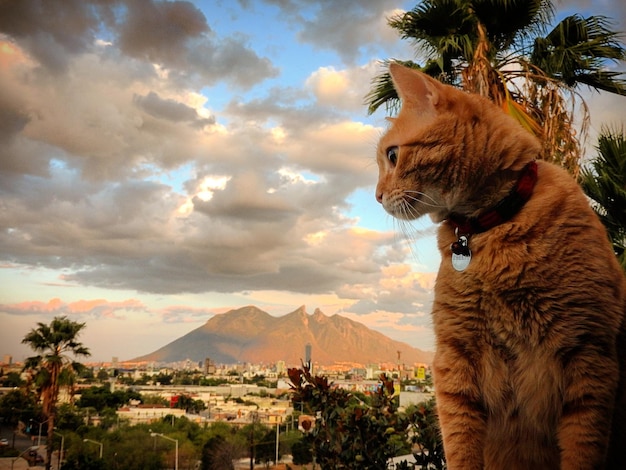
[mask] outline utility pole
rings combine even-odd
[[[254,435],[255,425],[258,419],[258,415],[255,411],[251,413],[252,422],[250,434],[250,470],[254,470],[255,453],[254,448]]]
[[[275,465],[278,465],[279,451],[279,421],[277,416],[276,431],[276,449],[275,457],[276,455],[275,461]]]
[[[254,470],[254,430],[252,425],[250,433],[250,470]]]

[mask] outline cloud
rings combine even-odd
[[[47,302],[37,301],[31,301],[12,304],[0,304],[0,311],[12,315],[26,315],[42,313],[52,316],[68,315],[75,316],[81,315],[85,316],[104,317],[114,318],[118,316],[118,312],[134,312],[147,310],[140,300],[130,299],[119,302],[113,302],[102,299],[85,300],[81,300],[73,302],[65,302],[58,298],[54,298]]]
[[[200,320],[205,320],[221,312],[209,308],[195,307],[183,305],[173,305],[162,308],[153,310],[153,313],[159,316],[163,322],[168,324],[191,323],[197,322]]]
[[[193,123],[194,127],[201,128],[207,125],[211,125],[215,123],[215,118],[211,117],[207,118],[199,118],[198,111],[192,107],[172,99],[163,99],[157,93],[150,91],[146,96],[134,95],[133,100],[137,107],[153,117],[159,119],[163,119],[175,122],[188,122]]]
[[[53,283],[78,289],[89,287],[134,291],[143,294],[286,292],[299,295],[345,296],[355,312],[363,312],[366,301],[372,301],[377,309],[389,308],[394,298],[404,312],[418,301],[385,285],[386,267],[402,261],[407,248],[390,234],[358,228],[357,219],[350,217],[350,197],[357,188],[368,188],[375,183],[374,147],[381,130],[365,120],[362,101],[376,62],[369,60],[365,65],[317,67],[298,84],[258,86],[279,72],[269,60],[262,57],[241,32],[221,37],[202,13],[191,2],[80,2],[81,7],[67,13],[69,37],[57,24],[47,24],[38,2],[24,0],[18,10],[3,2],[0,11],[18,23],[0,22],[4,34],[0,48],[0,143],[5,151],[0,159],[0,259],[14,266],[58,270]],[[182,306],[161,312],[167,322],[196,318],[207,312]],[[126,308],[103,301],[97,305],[85,301],[79,311],[117,315]],[[47,312],[78,311],[80,306],[67,303],[39,306]],[[365,20],[379,25],[373,14],[383,6],[367,2]],[[307,31],[313,31],[321,17],[316,5]],[[43,47],[56,48],[53,58],[43,55]],[[225,88],[238,91],[227,99],[220,95]],[[49,2],[58,8],[53,15],[61,15],[64,3]],[[372,285],[386,289],[372,296]]]
[[[92,51],[98,46],[109,45],[109,53],[114,46],[124,57],[135,59],[141,63],[156,64],[175,81],[180,84],[200,82],[204,85],[226,79],[233,85],[248,88],[270,77],[276,76],[278,72],[269,59],[260,57],[246,44],[243,37],[219,38],[213,33],[204,15],[193,3],[185,1],[155,1],[129,2],[121,0],[105,2],[94,0],[51,0],[44,2],[33,0],[21,0],[17,2],[0,2],[0,33],[4,33],[18,42],[36,62],[55,74],[66,74],[76,56]],[[107,35],[100,37],[106,27]]]
[[[34,58],[44,66],[55,72],[60,72],[66,69],[71,55],[83,52],[94,39],[95,31],[99,22],[98,15],[98,10],[102,11],[109,8],[103,3],[97,8],[93,8],[89,1],[77,0],[53,0],[42,2],[35,0],[25,0],[17,2],[1,2],[0,7],[0,31],[5,33],[17,39]]]
[[[379,73],[380,69],[378,61],[370,61],[366,65],[337,70],[333,67],[322,67],[311,74],[305,82],[306,86],[314,93],[318,105],[335,107],[343,110],[361,113],[365,112],[364,99],[370,88],[372,77]]]
[[[626,28],[626,5],[622,2],[611,0],[563,0],[557,4],[557,11],[569,14],[579,13],[586,17],[590,15],[598,15],[607,17],[611,23],[613,30],[624,32]]]
[[[179,62],[187,54],[187,43],[193,39],[197,38],[210,31],[204,14],[190,2],[183,1],[163,2],[128,2],[126,16],[118,27],[120,49],[130,56],[157,63],[177,65],[186,65]]]
[[[370,0],[355,2],[346,2],[338,3],[332,0],[326,0],[313,2],[306,0],[270,0],[266,2],[279,7],[284,15],[299,25],[298,39],[304,43],[308,43],[319,49],[328,49],[336,52],[345,64],[354,64],[364,54],[369,54],[383,46],[390,46],[397,41],[398,36],[387,24],[387,18],[398,12],[395,8],[398,3],[392,0]]]

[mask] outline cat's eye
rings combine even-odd
[[[398,157],[398,153],[399,149],[397,146],[392,146],[394,147],[389,147],[387,150],[387,157],[390,163],[394,166],[396,165]]]

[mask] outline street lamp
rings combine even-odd
[[[22,457],[25,453],[29,452],[35,448],[33,447],[29,447],[12,460],[11,465],[11,470],[13,470],[15,462]]]
[[[64,448],[64,435],[56,431],[53,431],[54,434],[56,434],[61,437],[61,446],[60,451],[58,455],[58,470],[62,469],[61,468],[62,463],[61,459],[63,454]]]
[[[99,458],[102,459],[103,455],[103,443],[93,440],[85,438],[84,440],[83,438],[83,442],[88,442],[96,444],[100,446],[99,454]]]
[[[37,446],[40,446],[41,444],[42,426],[49,421],[50,421],[50,418],[43,422],[39,422],[35,420],[32,419],[30,420],[31,422],[39,424],[39,428],[38,437]]]
[[[152,432],[151,431],[150,429],[150,433],[151,437],[156,437],[156,436],[175,442],[175,470],[178,470],[178,440],[164,435],[165,434]]]

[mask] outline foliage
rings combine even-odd
[[[276,430],[274,429],[268,428],[265,433],[261,438],[259,442],[255,443],[255,463],[268,463],[274,461],[276,457]],[[279,459],[281,454],[279,448]]]
[[[593,201],[592,206],[605,226],[621,265],[626,271],[626,137],[623,131],[604,129],[598,139],[598,157],[591,162],[589,167],[582,170],[582,178],[581,183],[585,192]]]
[[[24,384],[24,380],[21,378],[19,373],[11,371],[13,372],[8,372],[5,376],[0,379],[0,386],[10,388],[15,388],[20,387]]]
[[[309,438],[308,440],[306,437],[292,444],[292,451],[293,463],[297,465],[305,465],[313,462],[313,452],[312,445]]]
[[[83,367],[81,363],[74,361],[73,356],[90,356],[89,349],[84,346],[77,339],[85,324],[72,321],[63,316],[55,317],[49,325],[39,322],[37,329],[33,329],[23,338],[22,343],[29,345],[38,355],[27,358],[23,369],[29,372],[42,400],[43,415],[48,424],[47,435],[47,441],[51,443],[54,429],[56,406],[62,377],[66,378],[66,383],[72,379],[74,372],[79,373]],[[52,446],[48,445],[47,449],[46,470],[50,470]]]
[[[4,418],[4,422],[16,427],[19,421],[27,423],[32,419],[38,419],[40,412],[35,395],[26,389],[13,389],[0,398],[0,416]]]
[[[442,81],[488,97],[519,121],[525,128],[541,137],[544,143],[543,158],[560,164],[576,175],[588,119],[587,109],[577,90],[583,85],[596,89],[624,95],[626,91],[626,81],[621,78],[624,73],[607,70],[607,63],[626,59],[626,51],[618,39],[618,34],[610,30],[607,19],[600,16],[583,17],[575,15],[565,18],[546,33],[553,18],[553,3],[548,0],[423,0],[413,9],[390,19],[388,24],[399,32],[401,38],[413,41],[419,54],[425,59],[423,64],[407,61],[402,63],[422,71]],[[398,109],[399,101],[386,68],[384,72],[374,78],[372,88],[366,98],[370,114],[384,104],[389,112]],[[582,116],[580,130],[575,129],[575,117]]]
[[[173,374],[169,374],[159,373],[153,377],[153,382],[155,383],[159,383],[162,385],[171,385],[174,378]]]
[[[83,383],[90,383],[94,381],[95,379],[93,368],[84,367],[79,373],[79,377]]]
[[[103,460],[85,453],[71,455],[66,461],[65,461],[62,468],[65,470],[107,470],[103,461]]]
[[[216,435],[208,439],[202,450],[201,470],[208,470],[218,469],[229,470],[234,470],[233,459],[233,451],[232,444],[227,441],[226,438],[221,435]]]
[[[105,382],[109,379],[109,375],[107,371],[104,369],[100,369],[97,374],[96,376],[97,380],[101,382]]]
[[[81,413],[79,413],[76,407],[67,403],[63,403],[58,406],[55,420],[55,424],[58,429],[65,430],[79,430],[83,428],[86,428],[84,419]]]
[[[432,469],[441,470],[445,469],[445,458],[438,420],[435,409],[435,400],[433,397],[430,401],[422,403],[418,405],[408,407],[406,411],[410,424],[410,437],[414,450],[414,457],[419,469],[426,470]]]
[[[98,387],[94,386],[82,391],[80,398],[77,402],[77,406],[84,408],[90,407],[101,413],[106,408],[113,408],[115,409],[126,404],[131,400],[142,400],[142,395],[131,389],[111,391],[109,386],[102,386]]]
[[[173,407],[180,409],[184,409],[187,413],[191,413],[198,414],[206,408],[205,404],[202,400],[194,399],[190,396],[185,394],[181,394]]]
[[[315,425],[308,435],[313,448],[316,462],[324,469],[385,469],[389,458],[409,452],[407,431],[410,423],[406,415],[398,412],[398,400],[394,396],[394,383],[383,374],[380,378],[380,386],[372,398],[371,405],[366,404],[352,393],[340,388],[334,387],[325,377],[313,376],[307,366],[300,369],[289,369],[289,377],[292,383],[292,401],[295,407],[303,406],[305,411],[316,416]]]
[[[142,403],[146,404],[157,405],[169,406],[170,403],[167,399],[156,394],[143,394],[141,395],[142,399]]]

